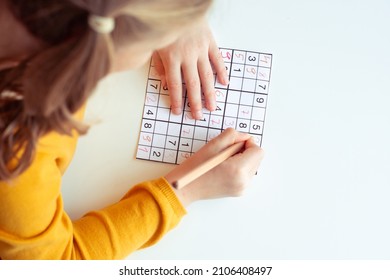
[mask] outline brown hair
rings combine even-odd
[[[26,1],[22,0],[12,0],[7,4],[17,19],[21,21],[31,34],[45,43],[46,47],[23,61],[16,67],[0,71],[0,180],[11,179],[21,174],[31,163],[34,157],[37,142],[40,137],[51,131],[68,134],[75,130],[79,133],[86,133],[87,127],[73,119],[72,115],[85,103],[99,80],[108,74],[111,66],[111,56],[114,49],[122,44],[154,38],[179,26],[187,24],[195,18],[204,15],[210,5],[211,0],[43,0]],[[88,26],[88,18],[90,14],[115,17],[116,29],[110,34],[98,34]]]

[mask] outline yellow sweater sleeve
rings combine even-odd
[[[78,137],[63,136],[52,133],[41,139],[33,164],[21,176],[10,182],[0,182],[0,259],[122,259],[137,249],[149,246],[157,242],[164,234],[175,226],[186,212],[166,180],[161,178],[136,185],[127,192],[121,200],[103,209],[89,212],[78,220],[72,221],[64,211],[62,197],[60,192],[62,175],[73,155]]]

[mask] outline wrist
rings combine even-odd
[[[165,176],[166,181],[168,182],[172,189],[175,194],[184,207],[187,207],[192,203],[197,200],[194,194],[195,194],[192,190],[191,192],[192,189],[190,185],[185,187],[181,189],[178,189],[174,187],[173,188],[173,184],[176,180],[169,174]]]

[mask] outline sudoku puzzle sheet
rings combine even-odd
[[[215,92],[217,104],[216,111],[203,110],[203,119],[195,120],[191,117],[191,113],[185,87],[183,83],[183,108],[181,115],[174,115],[170,110],[170,103],[168,89],[163,87],[156,71],[152,60],[150,66],[147,84],[145,102],[136,158],[167,163],[179,164],[189,157],[209,141],[220,134],[223,130],[231,127],[239,131],[251,134],[259,146],[261,146],[272,63],[272,54],[232,49],[220,48],[229,77],[230,83],[226,86],[219,84],[214,73]]]

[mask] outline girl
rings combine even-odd
[[[168,231],[176,226],[186,212],[184,207],[197,200],[239,195],[258,168],[263,155],[262,150],[254,144],[249,135],[238,133],[230,128],[211,141],[187,161],[162,177],[138,184],[130,189],[121,200],[103,209],[89,212],[78,220],[72,221],[64,211],[60,190],[61,176],[69,163],[75,148],[78,135],[86,132],[87,127],[81,123],[85,104],[99,80],[114,71],[136,68],[148,60],[153,52],[162,78],[170,89],[172,109],[174,113],[180,113],[181,103],[181,70],[187,85],[194,118],[201,118],[201,84],[208,110],[213,110],[215,106],[215,97],[213,93],[211,63],[216,70],[221,83],[227,83],[226,73],[216,45],[204,19],[205,14],[211,4],[209,0],[38,0],[31,1],[17,0],[0,0],[0,182],[0,259],[115,259],[124,258],[133,251],[154,244]],[[170,186],[182,172],[193,168],[234,143],[245,140],[245,149],[182,189],[176,190]]]

